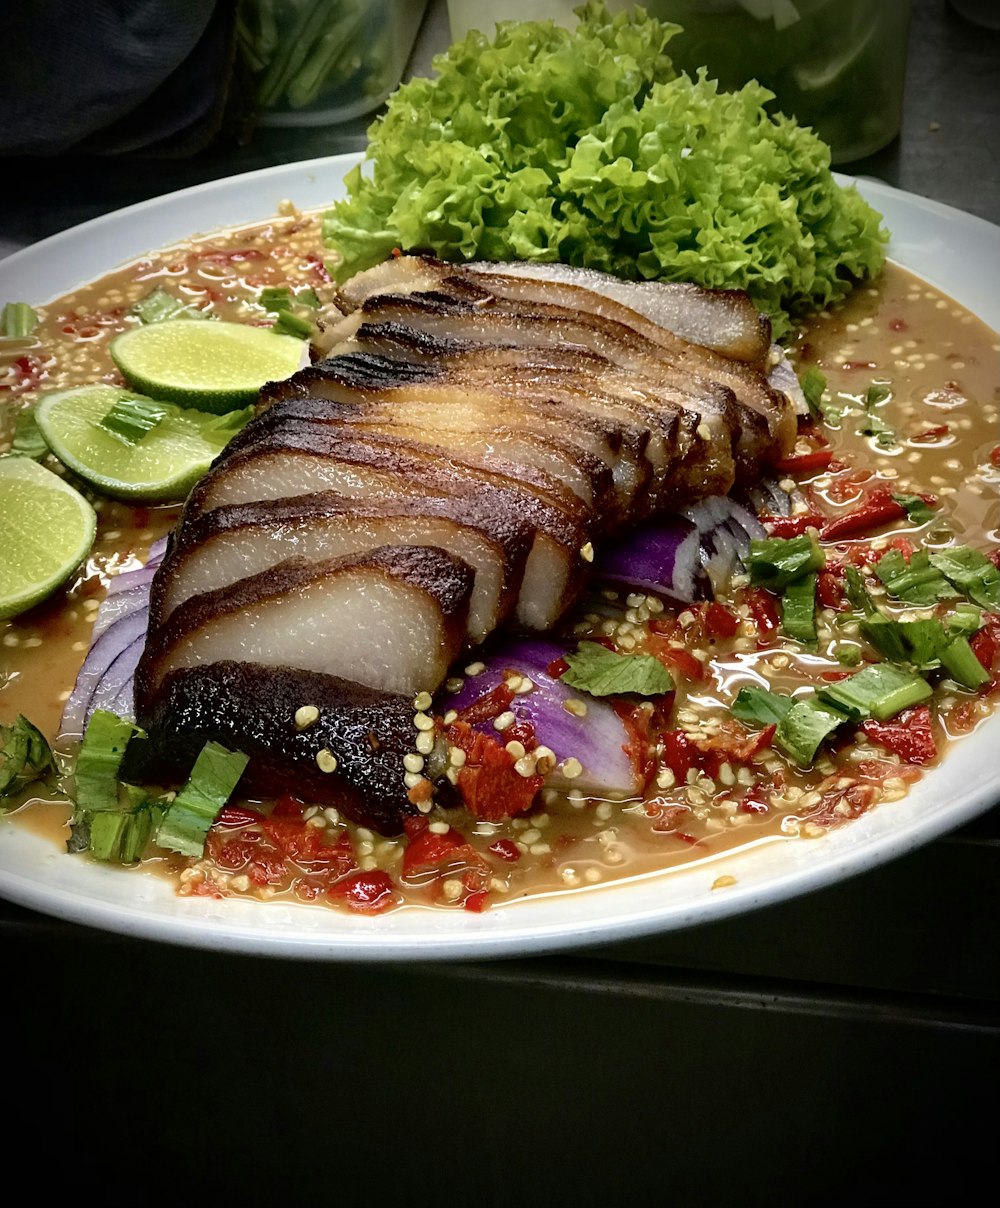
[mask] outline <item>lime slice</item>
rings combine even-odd
[[[219,413],[252,403],[265,382],[284,380],[302,366],[306,341],[264,328],[222,321],[167,320],[126,330],[110,343],[110,353],[129,386],[158,400],[167,400],[188,407]]]
[[[83,496],[56,474],[25,456],[0,457],[0,600],[0,620],[12,617],[40,602],[63,584],[84,560],[92,547],[96,528],[96,517],[93,509]]]
[[[100,492],[118,499],[139,502],[164,502],[182,500],[237,431],[239,417],[222,417],[162,402],[166,415],[142,438],[130,444],[100,426],[100,421],[122,400],[150,401],[122,388],[101,384],[48,393],[36,404],[35,419],[50,449],[63,463]]]

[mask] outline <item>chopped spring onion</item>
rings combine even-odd
[[[947,631],[952,635],[972,636],[982,626],[982,614],[980,609],[974,604],[962,602],[957,604],[954,611],[945,617],[944,622]]]
[[[937,567],[932,564],[926,551],[920,550],[914,553],[908,562],[900,551],[892,549],[881,557],[875,567],[875,572],[890,594],[911,603],[925,605],[933,604],[938,600],[959,594]]]
[[[275,333],[304,338],[311,336],[313,332],[313,325],[308,321],[296,315],[291,310],[283,309],[277,312],[277,316],[272,328]]]
[[[868,415],[857,431],[859,435],[874,438],[877,447],[881,449],[888,449],[893,448],[899,443],[895,429],[878,415]]]
[[[956,682],[969,689],[976,690],[990,681],[990,675],[979,660],[966,637],[961,635],[956,637],[943,648],[940,655],[941,665]]]
[[[23,338],[32,334],[38,322],[36,313],[27,303],[21,302],[5,303],[0,314],[0,335],[9,338]]]
[[[776,591],[781,591],[795,579],[822,568],[825,563],[825,556],[814,533],[808,533],[792,538],[766,538],[752,540],[746,560],[752,583]]]
[[[882,722],[911,706],[922,702],[932,695],[932,688],[924,678],[894,663],[880,663],[865,668],[848,678],[819,689],[818,696],[821,702],[840,710],[854,720],[871,716]]]
[[[562,681],[572,687],[595,696],[602,696],[632,693],[647,696],[662,695],[674,689],[674,682],[665,667],[654,656],[642,654],[618,654],[595,642],[582,642],[576,652],[565,656],[568,668],[561,677]]]
[[[188,856],[200,857],[203,853],[206,835],[214,820],[233,792],[248,762],[248,755],[230,751],[216,742],[208,742],[202,749],[187,781],[174,800],[167,808],[156,831],[156,842],[161,846]]]
[[[811,572],[792,581],[786,586],[781,599],[782,621],[782,631],[786,636],[803,643],[814,643],[817,638],[815,616],[817,577],[817,572]]]
[[[0,812],[16,801],[28,786],[40,781],[51,784],[58,771],[50,746],[40,731],[23,716],[19,714],[11,725],[0,724]]]
[[[958,546],[929,555],[930,564],[948,580],[957,590],[982,607],[993,609],[1000,608],[1000,570],[981,552],[969,546]]]
[[[89,850],[95,859],[122,864],[134,864],[140,859],[156,828],[162,815],[162,806],[159,800],[148,797],[143,790],[131,785],[124,785],[128,800],[127,808],[97,811],[88,816]]]
[[[865,584],[863,576],[856,566],[846,565],[844,575],[844,581],[845,593],[855,609],[862,611],[868,616],[874,616],[878,614],[879,610]]]
[[[144,325],[172,319],[199,318],[205,317],[200,310],[184,303],[162,288],[158,287],[133,305],[131,312]]]
[[[126,445],[133,446],[137,444],[150,432],[159,425],[171,409],[153,400],[131,395],[122,395],[112,406],[99,422],[97,426]]]
[[[278,312],[291,309],[293,305],[293,299],[291,291],[287,286],[276,287],[272,286],[263,288],[258,297],[258,303],[266,310],[273,312]]]
[[[320,299],[315,290],[310,287],[306,287],[297,291],[294,298],[301,304],[309,307],[315,309],[321,305]]]
[[[77,814],[84,815],[93,812],[118,808],[119,794],[118,774],[127,745],[134,735],[144,735],[131,722],[103,709],[95,709],[85,731],[75,770]]]

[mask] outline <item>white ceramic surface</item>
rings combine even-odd
[[[777,840],[670,871],[602,887],[506,903],[483,914],[410,908],[369,919],[313,906],[177,897],[167,883],[151,875],[101,866],[66,855],[11,820],[0,821],[0,897],[55,916],[123,934],[199,947],[295,958],[368,961],[489,958],[547,952],[677,929],[751,910],[821,888],[896,858],[975,817],[1000,800],[1000,715],[952,748],[942,766],[931,770],[905,800],[883,806],[819,840]],[[343,175],[359,158],[351,155],[280,166],[178,192],[99,218],[0,260],[0,297],[41,304],[148,251],[214,228],[267,219],[286,198],[304,209],[318,208],[343,195]],[[873,181],[858,181],[860,190],[884,215],[893,234],[890,255],[1000,329],[1000,227]],[[725,874],[736,879],[729,888],[712,890],[713,881]]]

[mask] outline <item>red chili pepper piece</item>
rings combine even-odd
[[[706,634],[711,638],[730,638],[736,635],[739,629],[739,617],[724,606],[716,602],[710,602],[705,609],[704,623]]]
[[[1000,445],[996,445],[990,452],[989,459],[992,465],[996,467],[1000,467]]]
[[[877,488],[870,493],[865,501],[847,513],[827,521],[820,530],[820,537],[824,540],[837,540],[849,535],[867,532],[889,522],[905,518],[907,514],[905,508],[893,498],[890,490],[886,488]]]
[[[360,913],[369,914],[379,913],[397,904],[401,899],[389,874],[381,870],[357,872],[337,882],[327,891],[330,897],[342,899],[350,909]]]
[[[824,570],[819,573],[817,580],[817,602],[820,607],[838,610],[843,606],[845,597],[842,585],[837,576],[830,571]]]
[[[500,683],[489,693],[484,695],[461,711],[461,720],[472,726],[484,721],[492,720],[508,710],[515,694],[511,688],[505,683]]]
[[[934,760],[937,755],[930,710],[924,704],[907,710],[887,723],[868,718],[861,726],[867,736],[911,764],[925,764]]]
[[[782,459],[775,463],[775,469],[780,472],[794,475],[812,473],[829,468],[834,456],[833,451],[827,448],[794,455]]]
[[[783,539],[788,539],[802,535],[810,528],[821,529],[829,518],[818,512],[807,512],[799,515],[786,517],[780,516],[762,515],[760,519],[767,529],[770,536]]]
[[[496,840],[488,846],[488,851],[503,860],[510,863],[517,862],[521,857],[521,852],[514,841],[506,838],[502,838]]]
[[[913,435],[909,438],[912,443],[922,444],[923,443],[931,443],[949,434],[950,428],[948,424],[942,424],[924,430]]]
[[[778,631],[780,620],[775,597],[764,588],[756,587],[743,588],[740,594],[740,602],[746,605],[761,639],[768,640]]]
[[[522,776],[515,768],[515,761],[497,738],[475,731],[463,720],[448,727],[447,736],[450,742],[466,751],[466,764],[459,770],[457,787],[468,809],[474,816],[489,821],[497,821],[524,813],[532,804],[543,783],[542,776]]]
[[[226,804],[217,816],[214,822],[214,826],[228,829],[240,827],[261,822],[263,815],[243,806],[231,804]]]

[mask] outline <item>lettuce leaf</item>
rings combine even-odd
[[[853,190],[839,187],[830,170],[829,149],[811,130],[765,108],[773,95],[755,82],[728,94],[701,72],[696,80],[675,73],[665,49],[679,27],[652,19],[639,7],[609,17],[603,2],[589,0],[573,32],[549,22],[499,22],[493,41],[474,31],[434,60],[435,76],[403,83],[369,131],[367,161],[347,177],[347,197],[327,210],[323,228],[333,270],[341,280],[386,258],[394,249],[429,250],[448,261],[523,259],[593,267],[629,279],[661,279],[745,289],[771,317],[776,337],[788,334],[797,318],[835,302],[882,267],[887,236],[878,214]]]

